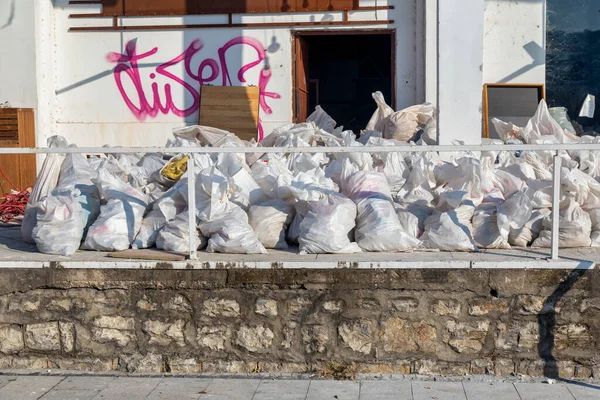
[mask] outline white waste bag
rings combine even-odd
[[[353,201],[340,194],[332,194],[318,201],[309,202],[308,212],[300,224],[300,230],[299,241],[301,254],[348,253],[357,253],[362,252],[360,248],[355,242],[350,242],[349,235],[350,231],[355,227],[355,221],[357,214],[357,208]]]
[[[286,231],[295,216],[295,205],[281,200],[269,200],[250,207],[248,215],[249,219],[249,223],[256,233],[258,240],[268,249],[285,249],[290,248],[286,242]]]
[[[592,222],[589,214],[581,208],[577,202],[569,198],[561,203],[559,225],[559,248],[591,247],[591,240]],[[543,229],[540,233],[539,237],[533,242],[532,247],[545,248],[550,248],[552,235],[551,231],[552,227],[551,215],[543,220]]]
[[[499,230],[498,215],[498,203],[494,202],[484,202],[475,209],[473,220],[473,237],[478,248],[493,249],[510,249],[510,246],[508,242],[508,231],[505,238]]]
[[[141,226],[147,206],[146,196],[141,192],[120,180],[105,169],[101,167],[99,171],[99,176],[95,181],[101,193],[102,197],[106,202],[101,208],[101,212],[99,217],[90,228],[81,249],[103,251],[120,251],[128,249],[133,242]]]
[[[172,220],[167,223],[159,232],[156,238],[156,248],[167,251],[185,253],[189,253],[190,249],[189,242],[189,211],[187,210],[179,214]],[[194,229],[195,241],[198,250],[204,249],[207,245],[207,238],[200,234],[198,229]]]
[[[357,244],[365,251],[382,252],[399,252],[411,250],[417,248],[420,244],[419,240],[403,230],[395,210],[386,176],[377,172],[359,171],[345,178],[344,186],[344,194],[350,198],[357,205],[358,215],[357,215],[355,236]],[[345,167],[350,161],[346,160]]]
[[[323,110],[320,106],[316,106],[315,111],[307,118],[307,122],[312,122],[319,128],[329,133],[333,133],[335,129],[336,125],[336,121]]]
[[[509,244],[518,247],[527,247],[536,239],[537,239],[543,227],[543,220],[551,215],[551,210],[546,208],[547,209],[540,209],[533,211],[529,220],[522,228],[516,229],[511,229],[509,236]]]
[[[549,113],[553,118],[561,127],[572,135],[577,135],[576,131],[572,124],[565,107],[555,107],[549,109]]]
[[[65,191],[55,191],[37,204],[37,223],[32,232],[32,237],[35,242],[38,249],[41,253],[69,256],[75,253],[80,247],[85,225],[84,219],[82,217],[83,210],[81,205],[76,198],[79,194],[77,190],[72,191],[67,190]]]
[[[132,246],[133,249],[146,249],[154,246],[160,230],[167,224],[167,219],[160,209],[152,209],[144,218],[142,222],[141,227]]]
[[[199,226],[203,235],[210,237],[207,246],[206,251],[210,253],[252,254],[266,254],[267,252],[265,248],[258,240],[255,233],[252,229],[248,222],[248,215],[239,207],[232,203],[230,212],[210,221],[202,221]]]
[[[392,114],[377,126],[380,126],[382,130],[384,138],[395,140],[402,142],[408,142],[414,137],[418,130],[419,125],[415,114],[405,111],[397,111]]]
[[[249,225],[247,214],[237,205],[229,201],[228,195],[230,188],[228,180],[217,168],[213,167],[204,170],[198,175],[196,185],[196,205],[201,233],[209,239],[206,251],[239,254],[267,254],[266,248],[258,241],[255,233]]]
[[[59,179],[61,166],[65,157],[65,154],[52,153],[47,155],[43,163],[29,198],[21,227],[21,232],[23,240],[30,243],[34,243],[32,236],[32,232],[36,224],[37,213],[39,209],[34,205],[50,194],[57,184]],[[61,136],[52,136],[47,141],[47,148],[67,148],[69,143]]]
[[[437,249],[444,251],[466,251],[464,252],[474,251],[477,249],[474,243],[468,228],[458,222],[459,221],[456,210],[440,213],[436,212],[425,221],[425,232],[420,238],[426,248]]]
[[[310,205],[309,202],[301,201],[295,202],[295,215],[288,229],[286,237],[288,242],[297,245],[299,244],[300,228],[301,223],[310,209]]]
[[[528,221],[530,221],[533,209],[531,200],[529,198],[523,191],[516,192],[502,204],[498,205],[497,214],[498,229],[503,239],[507,240],[511,231],[522,228]]]
[[[396,213],[404,231],[417,238],[420,238],[424,232],[426,219],[432,214],[433,208],[426,206],[415,204],[395,204]]]
[[[374,93],[373,92],[372,96],[375,101],[377,105],[377,109],[366,126],[365,130],[373,130],[383,132],[383,127],[382,123],[392,114],[394,113],[394,110],[388,106],[382,93],[378,91]]]

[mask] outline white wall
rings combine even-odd
[[[0,0],[0,102],[8,101],[14,107],[37,108],[36,62],[35,51],[35,31],[34,0]]]
[[[545,25],[546,15],[545,0],[523,0],[519,1],[497,0],[486,0],[484,15],[485,19],[484,40],[484,64],[483,71],[484,83],[545,83]]]
[[[50,10],[52,18],[41,21],[42,29],[52,35],[52,52],[47,51],[47,44],[38,50],[39,62],[49,73],[41,78],[44,93],[43,110],[49,116],[43,122],[44,127],[37,141],[42,143],[52,134],[63,134],[68,140],[81,146],[122,145],[164,145],[173,127],[197,123],[198,114],[195,94],[200,85],[197,77],[199,65],[204,65],[203,78],[210,77],[211,66],[217,66],[218,72],[214,78],[204,83],[219,85],[223,84],[223,67],[227,67],[233,86],[242,84],[238,78],[239,68],[261,61],[247,71],[245,84],[258,85],[265,63],[260,54],[265,49],[271,76],[263,91],[269,93],[259,114],[265,135],[274,128],[292,120],[292,29],[199,29],[164,31],[88,32],[69,32],[69,26],[98,24],[98,21],[68,19],[70,13],[97,13],[100,7],[93,5],[69,5],[67,0],[54,0],[54,7]],[[351,20],[396,20],[395,24],[336,28],[341,29],[395,29],[397,38],[396,58],[397,82],[396,98],[398,107],[406,107],[424,99],[422,62],[417,62],[416,54],[422,44],[416,38],[417,17],[415,0],[390,0],[397,8],[392,11],[351,13]],[[317,21],[331,18],[341,20],[342,14],[317,13],[291,16],[257,15],[238,17],[240,22]],[[224,16],[125,20],[127,24],[190,23],[223,21]],[[127,42],[131,53],[134,43],[139,60],[135,69],[127,58]],[[219,50],[233,39],[242,42],[226,50],[224,60],[219,59]],[[361,5],[385,5],[387,1],[361,0]],[[193,45],[203,47],[197,51],[191,50],[187,58],[183,53]],[[158,104],[155,108],[154,84],[158,93]],[[172,65],[166,68],[160,66],[179,57]],[[167,87],[172,99],[171,103],[166,100]],[[325,26],[305,29],[332,29]],[[48,6],[51,0],[38,0]],[[186,72],[186,59],[192,68]]]

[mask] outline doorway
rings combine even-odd
[[[364,129],[376,108],[371,94],[376,91],[382,91],[387,103],[395,108],[395,33],[392,29],[387,31],[341,32],[301,32],[294,35],[294,121],[303,123],[318,104],[346,130],[351,130],[358,134]]]

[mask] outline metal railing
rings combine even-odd
[[[302,153],[325,153],[329,154],[342,153],[431,153],[481,152],[522,151],[554,151],[553,164],[552,230],[551,251],[551,260],[559,260],[559,229],[560,175],[562,160],[559,151],[600,151],[600,144],[551,144],[529,145],[446,145],[424,146],[409,145],[387,146],[326,147],[228,147],[224,148],[214,147],[104,147],[79,148],[75,147],[63,148],[0,148],[0,154],[67,154],[71,153],[88,154],[117,154],[152,153],[185,154],[189,156],[187,166],[188,187],[187,198],[188,206],[196,203],[195,183],[196,171],[193,154],[236,153],[240,154],[257,153],[279,153],[283,154]],[[197,246],[194,233],[197,228],[196,213],[189,213],[189,241],[190,249],[189,256],[192,261],[198,259]]]

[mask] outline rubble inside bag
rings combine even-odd
[[[357,243],[364,251],[389,252],[400,252],[415,249],[420,245],[419,240],[404,231],[397,216],[386,177],[380,173],[365,171],[358,171],[354,172],[350,161],[346,160],[344,166],[343,183],[343,193],[351,199],[357,206],[357,213],[355,237]]]
[[[227,178],[216,168],[212,167],[204,170],[196,177],[196,209],[198,213],[199,226],[201,233],[209,239],[206,251],[211,252],[251,254],[266,254],[266,249],[258,240],[255,233],[249,225],[247,213],[234,203],[230,202],[229,197],[230,186]]]
[[[101,206],[100,216],[89,229],[82,248],[87,250],[108,251],[120,251],[128,249],[133,242],[141,226],[147,206],[146,196],[138,190],[125,183],[102,167],[99,170],[99,176],[94,180],[99,189],[105,204]]]
[[[498,220],[498,209],[499,203],[495,201],[488,201],[484,200],[480,205],[475,208],[472,225],[473,225],[473,237],[477,247],[487,249],[510,249],[510,246],[508,242],[508,231],[505,236],[500,232]],[[501,198],[499,201],[503,201]]]
[[[146,249],[154,246],[160,230],[168,223],[167,219],[160,209],[153,209],[144,217],[139,231],[132,245],[132,249]]]
[[[288,202],[280,200],[269,200],[252,206],[248,213],[249,223],[256,233],[258,240],[268,249],[287,249],[289,247],[286,241],[286,232],[288,227],[295,217],[295,205]]]
[[[189,211],[187,210],[179,214],[172,220],[167,223],[158,233],[156,239],[156,247],[161,250],[184,253],[188,253],[190,250],[189,239]],[[207,245],[207,238],[200,234],[198,229],[194,229],[195,241],[198,250],[204,249]]]
[[[568,198],[560,204],[559,235],[559,248],[591,247],[591,238],[592,222],[589,214],[583,210],[577,202],[571,198]],[[543,248],[550,248],[552,243],[552,220],[550,215],[543,220],[543,229],[540,233],[538,238],[533,242],[532,247]]]
[[[330,253],[334,254],[353,253],[357,253],[362,252],[360,248],[355,242],[351,242],[349,238],[349,234],[355,226],[355,222],[357,214],[357,208],[353,201],[340,194],[331,194],[319,200],[308,202],[308,210],[299,227],[300,231],[298,240],[301,254],[317,254]]]
[[[518,247],[527,247],[531,245],[535,239],[537,239],[543,227],[542,225],[545,218],[549,218],[551,214],[551,209],[546,208],[533,211],[529,220],[522,228],[514,229],[511,228],[508,239],[510,245]]]

